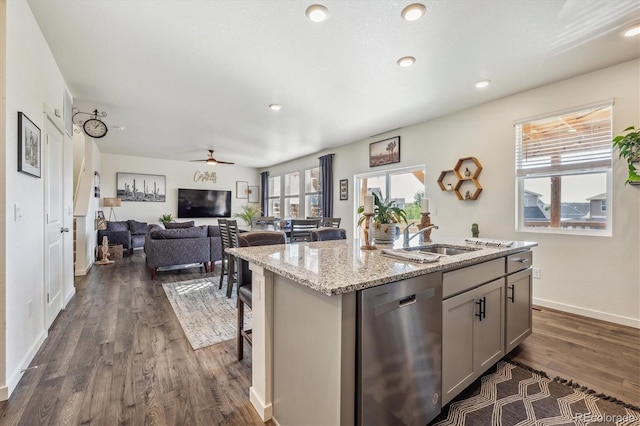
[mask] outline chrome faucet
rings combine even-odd
[[[403,248],[408,248],[409,246],[409,242],[415,237],[422,234],[427,231],[433,229],[439,229],[437,225],[430,225],[426,227],[421,229],[416,233],[409,237],[409,229],[413,224],[414,226],[415,222],[410,223],[405,229],[403,233]]]

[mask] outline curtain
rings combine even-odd
[[[332,163],[334,154],[328,154],[323,156],[319,157],[319,163],[321,183],[321,189],[320,210],[323,217],[333,217],[333,168]]]
[[[261,187],[261,208],[263,216],[268,216],[268,199],[269,195],[268,191],[269,191],[268,185],[269,181],[269,172],[265,171],[260,173]]]

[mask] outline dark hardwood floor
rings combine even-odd
[[[189,345],[160,284],[206,276],[202,268],[159,273],[156,282],[152,281],[144,265],[144,255],[137,250],[134,255],[109,266],[94,266],[88,276],[76,280],[77,294],[53,324],[48,337],[31,366],[8,401],[0,402],[0,423],[10,425],[122,424],[185,425],[233,425],[262,424],[248,400],[251,370],[250,348],[246,346],[244,361],[236,362],[234,340],[195,351]],[[635,405],[640,405],[640,330],[615,325],[549,310],[534,311],[534,333],[513,352],[516,360],[546,372],[552,377],[558,375]]]

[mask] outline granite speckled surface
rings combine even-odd
[[[229,253],[283,276],[328,296],[347,293],[436,271],[446,271],[502,257],[528,249],[538,244],[534,242],[517,241],[510,247],[483,247],[467,244],[462,240],[439,239],[425,245],[445,244],[463,247],[477,248],[477,250],[453,256],[442,256],[436,263],[419,263],[400,260],[382,255],[381,250],[364,251],[360,249],[360,242],[356,240],[345,240],[289,244],[228,249]]]

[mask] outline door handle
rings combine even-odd
[[[507,297],[513,302],[511,303],[515,303],[515,284],[512,285],[508,287],[511,292],[511,296]]]
[[[69,228],[61,227],[60,230],[61,233],[68,232],[69,232]]]

